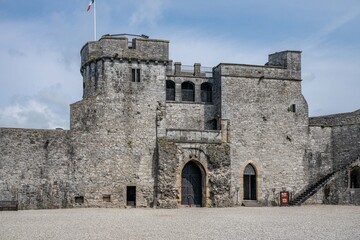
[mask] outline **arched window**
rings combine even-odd
[[[212,101],[212,84],[208,83],[202,83],[201,86],[201,98],[202,102],[204,102],[211,103]]]
[[[251,164],[249,164],[245,167],[244,172],[244,200],[256,200],[256,188],[257,190],[256,183],[256,172],[254,168]]]
[[[360,167],[356,166],[358,167],[353,167],[350,173],[350,188],[360,188]]]
[[[195,97],[194,84],[190,82],[185,82],[181,84],[182,92],[182,101],[191,101],[191,102],[195,101]]]
[[[175,101],[175,84],[174,82],[170,80],[166,80],[166,100],[171,101]]]

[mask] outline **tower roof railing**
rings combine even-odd
[[[107,34],[102,36],[117,37],[132,37],[130,38],[138,37],[146,39],[149,39],[149,36],[144,34],[139,35],[137,34],[130,34],[126,33],[123,33],[119,34]]]
[[[200,68],[200,72],[204,74],[205,74],[205,76],[210,78],[214,76],[213,75],[212,67],[207,67],[201,66]],[[195,69],[194,65],[181,65],[181,72],[186,73],[194,73]],[[176,64],[169,64],[167,68],[167,73],[175,74],[175,69],[174,65]]]

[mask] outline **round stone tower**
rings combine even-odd
[[[120,207],[128,205],[147,206],[152,205],[154,186],[154,164],[156,153],[156,113],[160,102],[165,102],[165,89],[166,67],[169,61],[168,41],[150,39],[146,36],[133,36],[131,42],[126,35],[105,35],[99,41],[89,42],[81,49],[81,66],[80,71],[83,77],[83,99],[71,105],[71,129],[74,145],[71,153],[76,161],[75,179],[79,182],[77,191],[87,199],[89,206],[100,206],[104,204],[111,206]]]

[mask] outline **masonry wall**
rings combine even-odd
[[[213,78],[207,78],[204,73],[199,72],[201,67],[193,67],[199,71],[194,70],[194,72],[184,72],[178,69],[168,74],[166,79],[175,82],[175,101],[167,101],[166,103],[167,129],[178,129],[213,130],[213,121],[215,118],[218,122],[217,112],[213,101],[209,103],[202,102],[201,97],[201,84],[206,83],[212,84],[213,88],[213,100],[214,98],[214,92],[216,88],[213,84]],[[182,92],[181,85],[185,82],[191,82],[194,86],[194,102],[182,100]],[[182,66],[177,62],[176,67],[180,68]]]
[[[308,111],[307,104],[301,92],[301,84],[298,72],[294,74],[284,67],[283,68],[239,65],[229,64],[220,64],[216,70],[222,79],[213,81],[221,81],[221,118],[230,120],[230,141],[232,165],[233,192],[237,186],[242,200],[244,192],[242,178],[243,170],[248,163],[252,164],[256,169],[258,176],[257,182],[258,186],[257,195],[258,200],[266,205],[277,199],[277,195],[284,188],[294,194],[303,188],[307,183],[307,178],[304,167],[304,156],[308,132],[307,126],[308,122]],[[296,107],[295,113],[290,110],[293,103]]]
[[[360,189],[350,187],[350,173],[353,167],[360,166],[359,157],[360,159],[360,139],[359,110],[355,112],[316,117],[310,119],[310,148],[307,155],[309,162],[309,172],[312,173],[310,183],[317,178],[333,171],[337,172],[333,178],[323,187],[319,190],[317,194],[307,201],[307,203],[343,204],[360,204]],[[342,166],[345,170],[338,171]]]
[[[360,205],[360,188],[352,188],[350,185],[350,172],[352,168],[356,166],[360,166],[359,158],[360,158],[360,124],[349,124],[351,125],[333,126],[332,129],[333,157],[333,168],[336,169],[343,166],[347,166],[346,170],[339,173],[333,181],[327,184],[324,188],[324,203],[331,204],[356,204]]]
[[[176,63],[174,72],[170,71],[168,41],[141,38],[130,41],[124,37],[103,36],[99,41],[86,43],[81,52],[81,73],[83,77],[83,99],[71,105],[71,125],[69,131],[59,130],[16,129],[0,128],[0,200],[18,200],[20,209],[87,207],[127,207],[127,187],[136,187],[136,207],[148,207],[175,208],[181,206],[181,173],[187,162],[192,161],[201,169],[203,180],[203,207],[227,207],[242,203],[244,195],[244,169],[250,163],[256,170],[257,200],[264,205],[278,205],[279,191],[286,190],[294,195],[323,176],[344,166],[309,202],[336,204],[360,204],[360,190],[349,187],[349,173],[353,167],[359,166],[360,112],[340,114],[311,118],[309,127],[307,104],[301,92],[301,63],[300,52],[286,51],[269,55],[269,62],[264,66],[233,64],[220,64],[214,68],[212,78],[201,71],[200,64],[195,64],[193,73],[181,71],[181,63]],[[181,99],[181,84],[186,81],[194,82],[195,89],[195,102],[186,102]],[[213,85],[213,98],[211,103],[201,103],[201,85],[204,81]],[[166,101],[165,80],[173,80],[176,85],[175,101]],[[134,82],[134,71],[140,74]],[[214,118],[218,124],[215,131],[213,122]]]
[[[126,204],[126,186],[135,186],[137,191],[137,206],[149,207],[153,202],[154,174],[154,157],[156,145],[157,129],[156,110],[159,103],[165,99],[165,67],[161,65],[131,63],[121,64],[105,62],[105,93],[91,97],[73,105],[71,110],[72,118],[71,125],[74,156],[79,164],[76,178],[79,191],[79,195],[84,195],[89,206],[96,206],[101,205],[103,195],[111,195],[111,203],[105,204],[123,208]],[[119,77],[115,72],[125,72],[133,66],[140,68],[142,73],[141,82],[132,82],[126,74]]]
[[[165,139],[159,139],[159,156],[157,194],[157,206],[163,208],[176,208],[181,206],[181,176],[182,170],[186,163],[190,161],[194,161],[201,168],[203,176],[203,207],[228,207],[234,205],[233,199],[233,193],[231,193],[231,170],[230,151],[229,147],[226,143],[220,144],[193,143],[177,142]]]
[[[85,85],[83,101],[71,105],[71,138],[73,145],[72,153],[78,164],[75,176],[75,182],[77,194],[85,198],[84,206],[126,207],[127,202],[127,186],[136,187],[136,207],[148,207],[153,204],[156,155],[156,140],[158,132],[157,108],[165,101],[165,72],[168,59],[168,41],[145,39],[133,39],[130,47],[126,38],[116,38],[106,37],[97,42],[92,42],[85,45],[82,51],[82,69]],[[133,82],[132,69],[140,70],[140,78]],[[95,68],[88,75],[87,71],[93,64]],[[104,196],[110,196],[110,202],[104,201]],[[89,80],[94,85],[88,84]]]
[[[167,128],[174,129],[194,129],[199,130],[212,129],[212,122],[215,117],[215,113],[213,104],[197,103],[166,103]]]
[[[72,192],[72,174],[75,163],[71,160],[69,151],[70,145],[69,132],[62,130],[15,129],[4,128],[0,128],[0,150],[1,154],[0,165],[0,201],[18,200],[20,209],[57,208],[65,208],[70,207],[74,204],[74,200]]]
[[[309,176],[309,183],[316,181],[327,174],[333,171],[333,146],[332,137],[333,129],[330,127],[311,126],[309,129],[309,139],[308,146],[306,150],[307,168],[308,168],[307,172]]]

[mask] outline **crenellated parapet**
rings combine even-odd
[[[83,69],[85,65],[100,59],[107,59],[112,60],[116,59],[122,61],[141,61],[150,62],[167,63],[169,60],[169,41],[152,39],[142,37],[134,38],[130,41],[126,36],[121,36],[105,35],[98,41],[87,42],[81,50],[81,69]]]
[[[157,66],[165,69],[167,65],[172,63],[169,60],[169,41],[163,40],[150,39],[146,36],[129,35],[132,39],[129,40],[128,35],[105,35],[98,41],[94,41],[86,43],[80,52],[81,56],[81,65],[80,69],[83,79],[83,97],[86,98],[109,92],[108,86],[115,85],[120,81],[123,82],[129,81],[136,82],[140,82],[142,78],[146,77],[149,73],[151,66]]]

